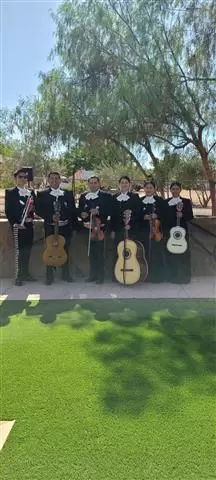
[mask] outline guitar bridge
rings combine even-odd
[[[135,270],[133,269],[121,269],[122,272],[132,272]]]

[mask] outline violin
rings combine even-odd
[[[105,225],[101,223],[101,219],[96,215],[94,215],[90,214],[92,215],[91,230],[91,240],[95,240],[100,241],[104,240],[104,233],[102,229],[100,228]]]
[[[96,207],[96,209],[97,213],[92,213],[92,210],[90,213],[90,222],[89,222],[85,225],[89,230],[88,250],[88,257],[90,254],[91,244],[91,240],[97,241],[101,241],[104,240],[104,232],[100,229],[105,225],[101,223],[101,220],[99,216],[98,217],[99,211],[99,207]]]
[[[149,219],[150,227],[150,236],[151,240],[156,240],[154,241],[160,242],[162,238],[162,235],[160,227],[160,221],[158,218],[154,218],[155,214],[155,208],[153,204],[152,214],[150,216],[150,221]]]
[[[151,239],[157,241],[157,242],[161,241],[162,237],[162,234],[160,228],[160,220],[158,219],[152,218],[151,221]]]

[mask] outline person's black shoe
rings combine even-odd
[[[73,279],[69,274],[66,274],[62,276],[62,280],[68,283],[73,283],[74,280]]]
[[[18,286],[22,286],[23,284],[22,280],[18,278],[18,279],[15,280],[15,285]]]
[[[96,282],[97,285],[103,284],[104,282],[104,280],[102,279],[97,279]]]
[[[45,285],[49,285],[48,286],[52,284],[53,282],[53,278],[47,277],[45,281]]]
[[[23,277],[24,282],[25,281],[31,282],[35,282],[38,281],[29,274]]]
[[[88,283],[95,282],[96,281],[96,277],[91,277],[91,276],[87,278],[86,281]]]

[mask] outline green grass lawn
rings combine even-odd
[[[79,301],[79,307],[72,301],[17,302],[5,301],[0,308],[1,368],[1,419],[8,420],[16,419],[16,423],[0,455],[0,475],[2,480],[206,480],[216,479],[215,457],[216,449],[215,397],[216,389],[215,374],[216,370],[215,301],[167,300],[134,300],[123,301],[111,300],[107,301]]]

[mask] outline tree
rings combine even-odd
[[[30,99],[21,99],[16,108],[10,111],[8,110],[1,110],[0,114],[1,138],[4,145],[8,148],[12,145],[13,154],[10,156],[20,165],[31,165],[34,169],[35,174],[40,176],[41,175],[46,174],[49,169],[50,160],[52,159],[51,150],[51,144],[42,126],[42,122],[45,117],[45,111],[44,104],[36,98]]]
[[[200,204],[204,209],[208,206],[210,199],[210,195],[207,183],[205,177],[205,173],[201,159],[196,156],[192,156],[194,157],[189,157],[182,158],[179,164],[178,173],[178,177],[180,181],[185,189],[189,190],[191,198],[191,191],[195,189]],[[211,161],[211,167],[215,173],[215,168],[213,160]]]
[[[47,107],[45,129],[52,138],[67,141],[73,137],[84,140],[94,137],[112,141],[133,154],[133,147],[138,145],[147,151],[152,160],[155,168],[160,160],[153,154],[155,141],[162,145],[167,144],[176,149],[190,148],[197,151],[200,156],[210,187],[213,213],[216,213],[216,204],[214,182],[214,174],[209,161],[209,154],[215,146],[213,135],[215,120],[214,102],[215,96],[215,64],[214,60],[215,46],[215,3],[211,0],[197,0],[195,8],[193,0],[171,1],[107,0],[88,0],[81,2],[63,2],[54,18],[56,25],[56,44],[51,56],[57,55],[61,67],[41,76],[40,94]]]

